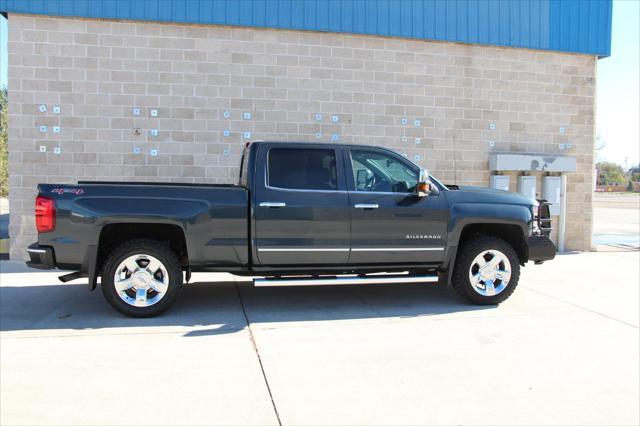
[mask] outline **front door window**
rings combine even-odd
[[[354,182],[356,191],[363,192],[411,193],[415,191],[419,176],[419,170],[409,165],[390,155],[376,151],[356,150],[351,150],[351,157]]]

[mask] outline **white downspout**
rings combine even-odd
[[[558,252],[565,252],[566,216],[566,198],[567,182],[567,178],[566,174],[561,174],[560,202],[560,211],[558,229]]]

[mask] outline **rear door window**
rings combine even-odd
[[[268,156],[268,186],[277,188],[309,190],[338,190],[336,159],[336,153],[334,149],[288,148],[270,148]]]

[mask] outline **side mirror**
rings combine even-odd
[[[431,186],[429,178],[429,175],[427,171],[421,168],[419,175],[418,180],[416,187],[416,191],[415,195],[419,197],[424,197],[428,196],[431,192]]]
[[[421,169],[419,174],[418,183],[416,186],[415,195],[419,197],[434,196],[439,195],[439,191],[438,187],[431,182],[428,171]]]

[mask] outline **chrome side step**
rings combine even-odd
[[[350,285],[373,284],[410,283],[434,283],[438,281],[437,275],[374,275],[370,276],[330,276],[316,277],[268,278],[256,278],[253,280],[255,287],[286,286],[304,286],[327,285]]]
[[[74,272],[60,276],[58,278],[61,282],[65,283],[74,280],[88,277],[88,274],[83,272],[77,271],[78,272]]]

